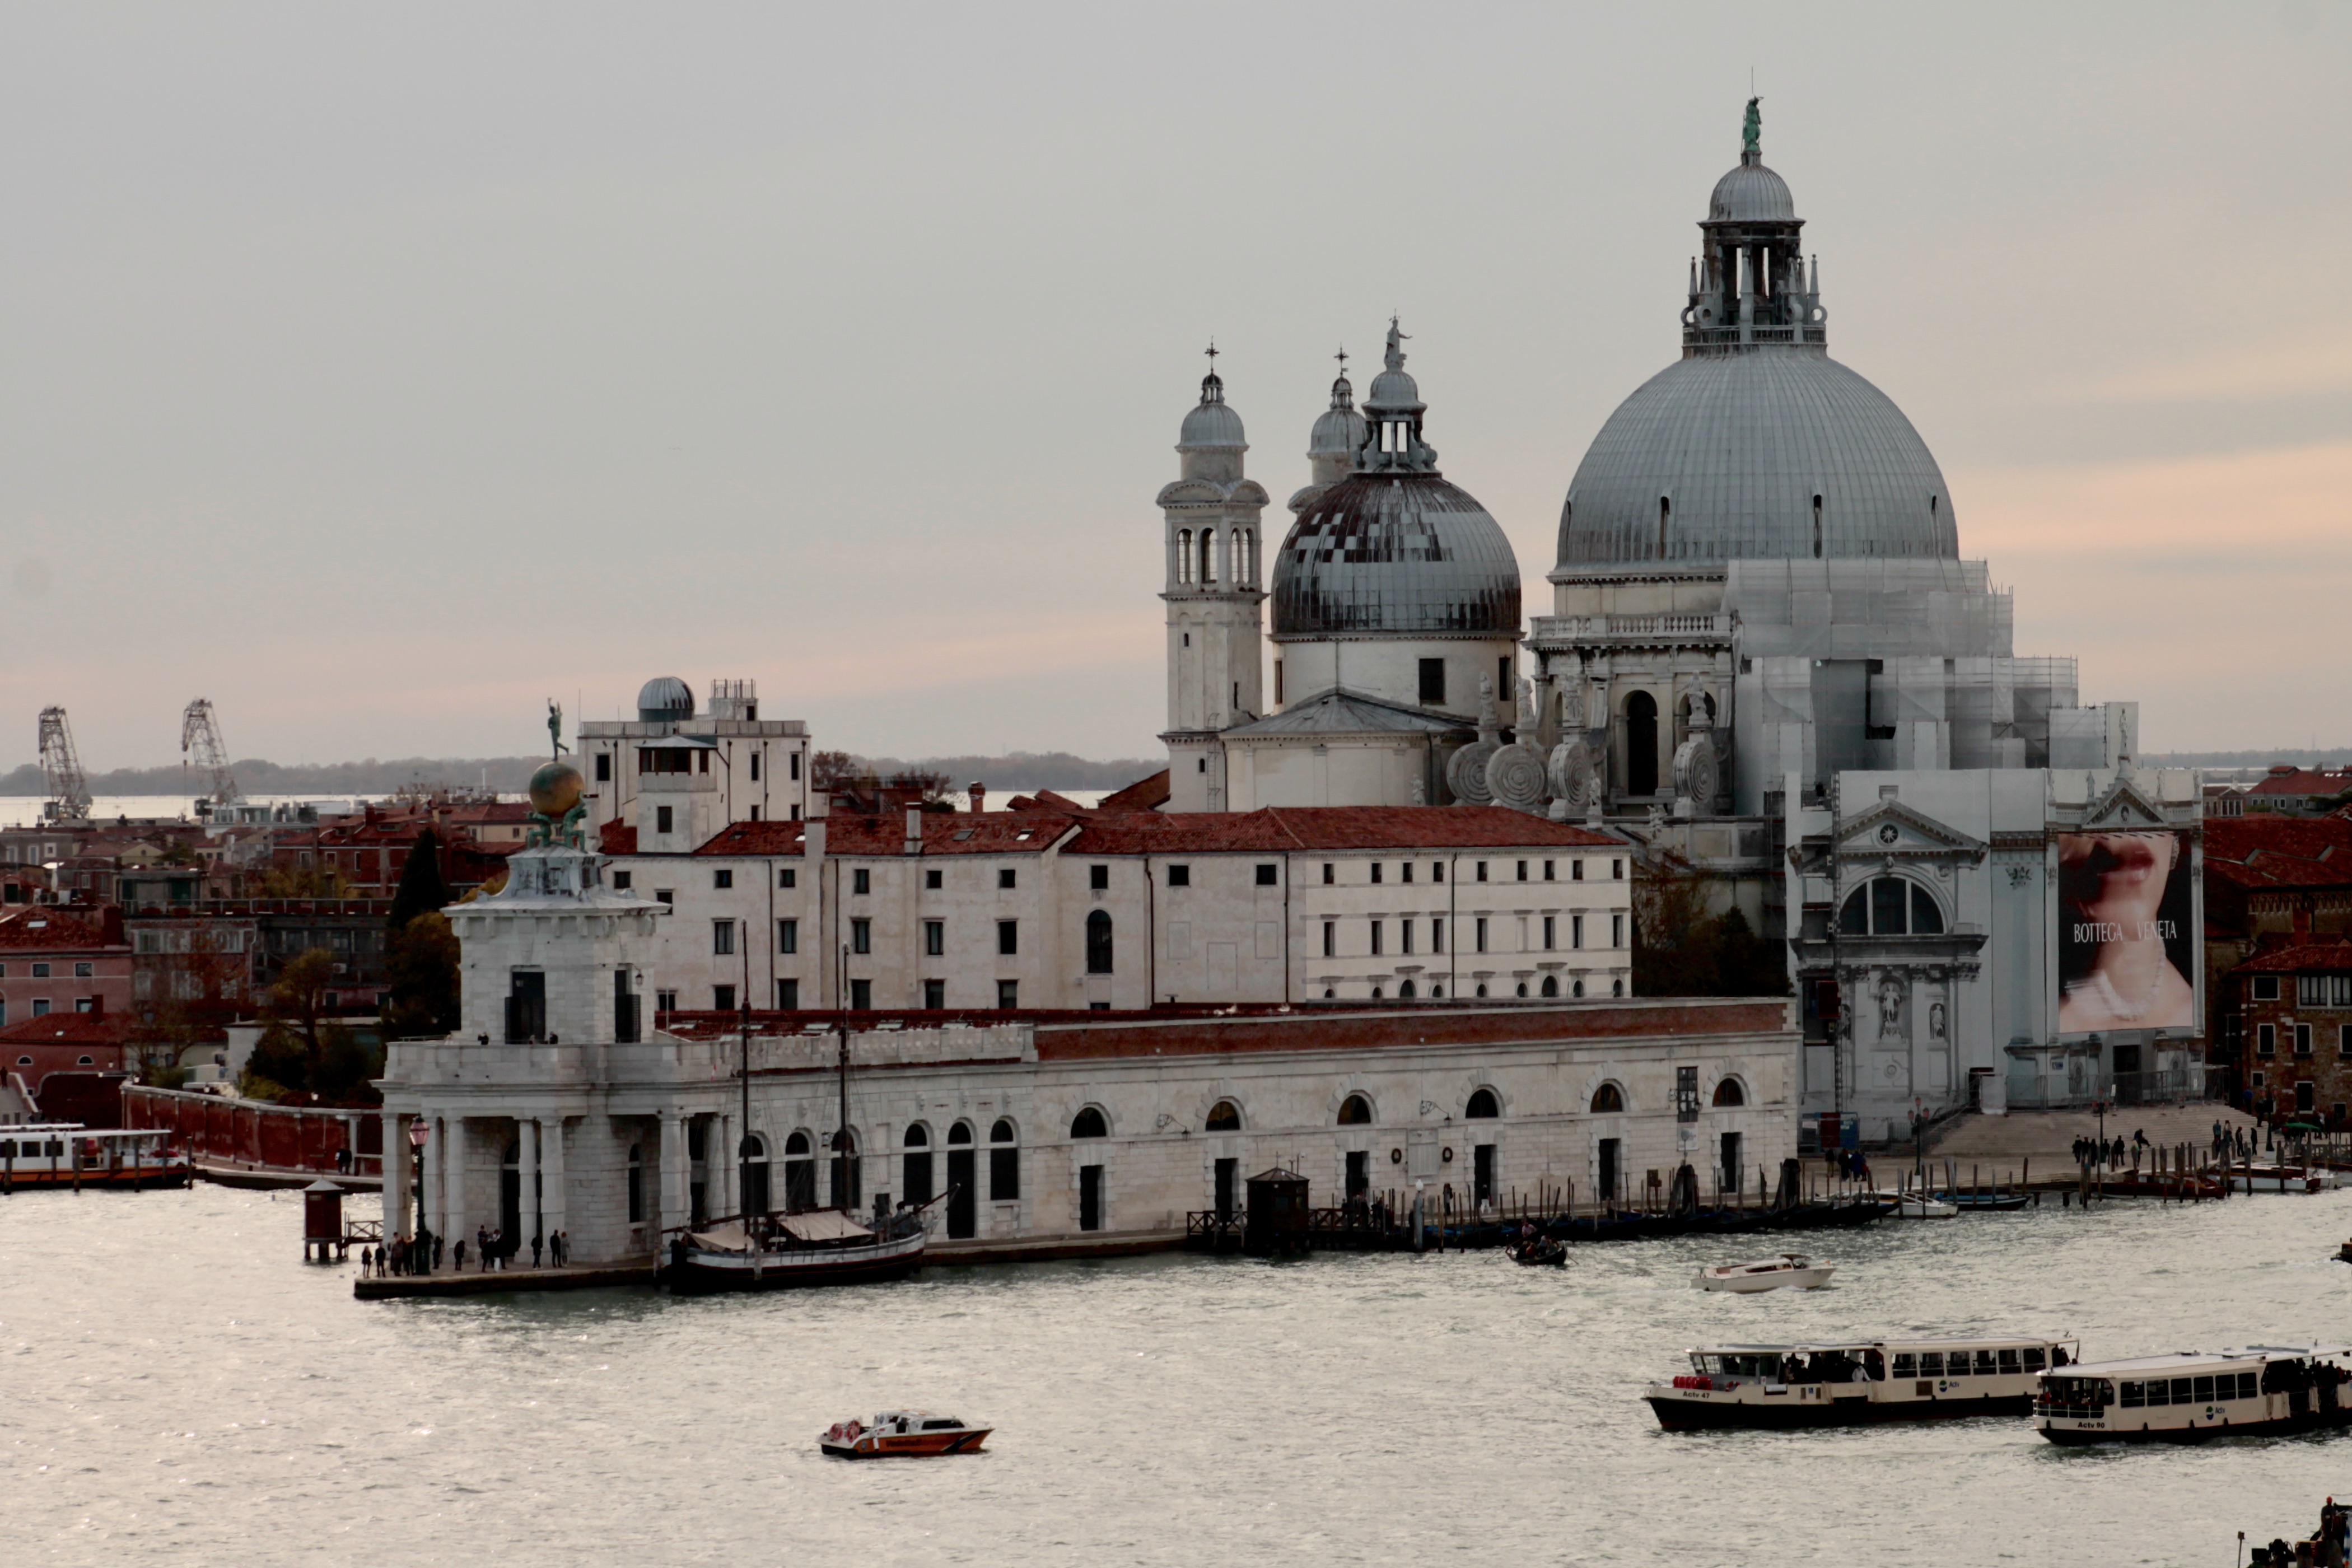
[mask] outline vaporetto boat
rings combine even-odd
[[[1810,1427],[2022,1415],[2032,1407],[2037,1379],[2053,1366],[2066,1367],[2079,1358],[2079,1345],[2073,1338],[2025,1337],[1828,1341],[1790,1345],[1727,1345],[1690,1350],[1691,1373],[1649,1386],[1644,1396],[1666,1430]]]
[[[2263,1436],[2315,1430],[2352,1424],[2352,1403],[2344,1394],[2352,1378],[2352,1351],[2340,1344],[2296,1348],[2258,1346],[2219,1352],[2174,1353],[2051,1369],[2041,1376],[2034,1406],[2035,1427],[2047,1440],[2064,1445],[2123,1442],[2190,1442],[2227,1436]]]

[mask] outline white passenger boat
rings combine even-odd
[[[2052,1365],[2063,1366],[2079,1358],[2079,1345],[2072,1338],[1949,1338],[1825,1342],[1801,1345],[1731,1345],[1691,1350],[1691,1373],[1649,1386],[1644,1395],[1663,1426],[1670,1430],[1805,1427],[2022,1415],[2031,1407],[2037,1376]]]
[[[2228,1174],[2231,1191],[2250,1193],[2315,1194],[2337,1184],[2336,1173],[2323,1170],[2279,1164],[2229,1167]]]
[[[1939,1219],[1958,1217],[1959,1208],[1953,1204],[1922,1192],[1910,1191],[1899,1194],[1890,1192],[1874,1194],[1881,1200],[1894,1205],[1890,1211],[1892,1217],[1906,1219]]]
[[[1775,1258],[1704,1268],[1697,1272],[1695,1282],[1705,1290],[1750,1293],[1787,1288],[1811,1289],[1825,1287],[1835,1265],[1815,1264],[1800,1255],[1781,1255]]]
[[[0,1193],[22,1187],[70,1187],[91,1186],[173,1187],[190,1185],[193,1171],[187,1151],[173,1146],[173,1133],[167,1129],[89,1129],[79,1123],[20,1123],[0,1126]]]
[[[2221,1352],[2176,1353],[2084,1364],[2044,1372],[2040,1380],[2033,1410],[2036,1427],[2046,1439],[2064,1446],[2119,1442],[2200,1441],[2221,1436],[2256,1436],[2302,1432],[2352,1424],[2352,1401],[2346,1398],[2346,1384],[2352,1382],[2352,1347],[2318,1345],[2298,1348],[2257,1346]]]

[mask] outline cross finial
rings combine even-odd
[[[1343,377],[1346,373],[1346,367],[1349,356],[1343,346],[1334,354],[1339,367],[1339,373]]]
[[[1215,347],[1213,337],[1204,353],[1209,359],[1212,371],[1214,367],[1213,362],[1221,352]]]

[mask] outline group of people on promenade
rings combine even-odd
[[[419,1237],[403,1234],[381,1247],[362,1247],[361,1261],[363,1273],[378,1277],[428,1274],[438,1271],[445,1262],[445,1238],[428,1232]],[[505,1270],[524,1246],[520,1237],[509,1237],[501,1229],[478,1226],[471,1253],[481,1271]],[[545,1263],[558,1268],[567,1266],[570,1255],[568,1232],[560,1229],[543,1237],[533,1236],[529,1244],[534,1269]],[[468,1257],[468,1244],[462,1236],[447,1250],[447,1259],[459,1273],[465,1271]]]
[[[2149,1143],[2143,1131],[2138,1131],[2128,1140],[2119,1134],[2112,1139],[2079,1137],[2073,1142],[2074,1159],[2079,1166],[2116,1168],[2128,1163],[2135,1145],[2145,1147]]]

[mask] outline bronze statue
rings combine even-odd
[[[548,715],[547,723],[552,745],[552,755],[559,756],[569,749],[562,740],[562,712],[559,703],[551,698],[548,703]]]
[[[1751,97],[1747,102],[1743,126],[1744,153],[1760,155],[1760,97]]]

